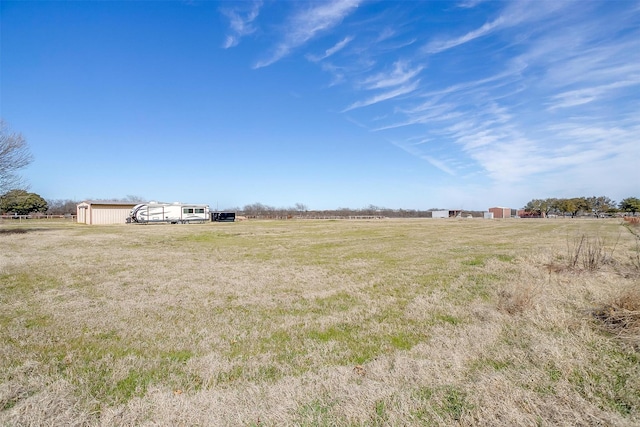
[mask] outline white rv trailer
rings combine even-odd
[[[152,202],[142,204],[138,204],[132,208],[129,216],[126,221],[128,223],[148,223],[165,222],[173,224],[196,222],[206,222],[209,218],[209,206],[202,204],[164,203]]]

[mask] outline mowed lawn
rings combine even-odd
[[[91,226],[51,222],[0,223],[0,425],[402,426],[409,425],[638,425],[640,421],[640,348],[638,315],[640,296],[640,238],[619,220],[550,219],[546,220],[426,220],[248,221],[224,224]]]

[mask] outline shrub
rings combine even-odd
[[[539,288],[532,285],[523,285],[510,289],[502,289],[498,294],[498,309],[512,315],[521,313],[533,307],[536,298],[539,292]]]

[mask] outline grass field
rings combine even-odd
[[[640,424],[640,239],[637,228],[617,220],[491,220],[257,221],[224,224],[88,226],[62,223],[30,222],[0,224],[0,425],[173,425],[239,426],[570,425],[636,425]]]

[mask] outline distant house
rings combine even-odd
[[[77,205],[77,222],[80,223],[96,225],[113,224],[125,224],[131,210],[137,203],[109,201],[85,201]]]
[[[493,218],[510,218],[512,215],[512,210],[511,208],[503,207],[493,207],[488,209],[489,213],[493,213]]]

